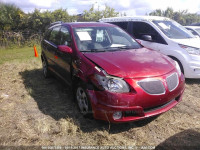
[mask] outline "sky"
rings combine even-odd
[[[96,9],[98,8],[101,10],[105,8],[105,4],[113,8],[118,12],[124,13],[124,12],[128,15],[144,15],[149,13],[156,9],[160,9],[164,10],[168,7],[172,7],[175,11],[184,10],[188,10],[188,12],[192,13],[196,13],[200,14],[200,0],[0,0],[0,2],[9,3],[14,4],[20,8],[26,13],[34,11],[35,8],[39,9],[42,11],[48,10],[52,11],[56,9],[62,8],[67,10],[69,14],[73,15],[79,14],[83,12],[83,10],[89,10],[93,4]]]

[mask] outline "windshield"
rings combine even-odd
[[[174,39],[179,39],[194,38],[194,37],[189,31],[179,24],[177,22],[173,21],[153,21],[154,24],[168,37]]]
[[[79,28],[73,28],[76,42],[79,50],[83,52],[88,52],[109,51],[121,50],[132,49],[137,49],[141,47],[133,38],[121,29],[117,27],[83,27]]]
[[[196,28],[195,30],[200,34],[200,28]]]

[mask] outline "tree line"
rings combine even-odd
[[[170,18],[176,21],[182,25],[190,25],[196,23],[200,23],[200,15],[199,15],[196,13],[188,13],[188,11],[186,10],[179,11],[175,11],[171,8],[169,7],[165,10],[157,9],[153,11],[150,13],[149,14],[149,15],[154,16],[161,16]]]
[[[115,11],[115,9],[110,7],[106,5],[104,10],[94,9],[94,5],[88,10],[84,10],[82,14],[78,15],[69,15],[67,9],[59,9],[52,11],[45,11],[41,12],[39,9],[35,9],[32,13],[25,14],[21,9],[16,6],[12,4],[8,4],[0,3],[0,30],[9,31],[26,30],[38,32],[44,32],[45,29],[50,23],[58,21],[70,22],[81,21],[97,21],[101,18],[106,17],[114,17],[118,15],[119,13]]]
[[[31,41],[35,42],[36,41],[40,41],[41,37],[45,31],[46,28],[52,23],[58,21],[68,22],[83,21],[97,21],[102,18],[105,17],[114,17],[118,15],[119,13],[115,11],[115,9],[105,5],[105,9],[103,10],[98,9],[96,10],[93,4],[89,10],[84,10],[82,14],[76,15],[70,15],[67,10],[68,9],[59,9],[52,11],[40,11],[39,9],[35,9],[32,13],[27,13],[23,12],[20,8],[12,4],[2,3],[0,3],[0,47],[7,47],[11,45],[16,45],[20,46],[26,44],[30,45],[33,43],[29,41]]]
[[[97,21],[102,18],[121,16],[126,16],[126,14],[115,11],[115,9],[105,5],[105,9],[101,10],[95,8],[93,4],[89,10],[84,10],[81,14],[77,15],[70,15],[66,9],[59,9],[52,11],[41,11],[37,9],[30,13],[26,13],[18,7],[12,4],[4,3],[0,3],[0,47],[9,47],[13,42],[14,46],[16,43],[18,46],[22,45],[27,42],[31,45],[30,41],[34,41],[35,40],[40,41],[41,36],[45,31],[46,28],[52,23],[58,21],[68,22],[83,21],[81,22],[88,21]],[[185,10],[181,11],[175,11],[171,8],[167,8],[167,9],[163,11],[158,9],[146,15],[164,16],[168,17],[178,22],[183,25],[188,25],[193,23],[200,22],[200,17],[197,13],[192,14]]]

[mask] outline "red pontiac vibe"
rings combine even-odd
[[[114,25],[103,23],[67,23],[57,22],[52,24],[46,32],[41,44],[42,50],[41,59],[42,57],[43,71],[45,78],[49,77],[52,73],[65,81],[68,85],[74,89],[75,100],[76,100],[81,113],[85,116],[93,116],[94,118],[116,123],[132,121],[143,119],[160,114],[167,111],[172,108],[181,101],[184,89],[185,81],[184,77],[177,63],[168,57],[157,52],[143,47],[134,40],[133,38],[120,28]]]

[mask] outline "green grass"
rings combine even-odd
[[[24,60],[31,59],[35,57],[34,50],[34,48],[32,47],[24,47],[22,48],[14,48],[4,49],[0,49],[0,64],[2,64],[9,61],[9,62],[12,61],[20,61],[20,62]],[[36,45],[39,57],[40,57],[41,51],[41,47],[38,45]]]

